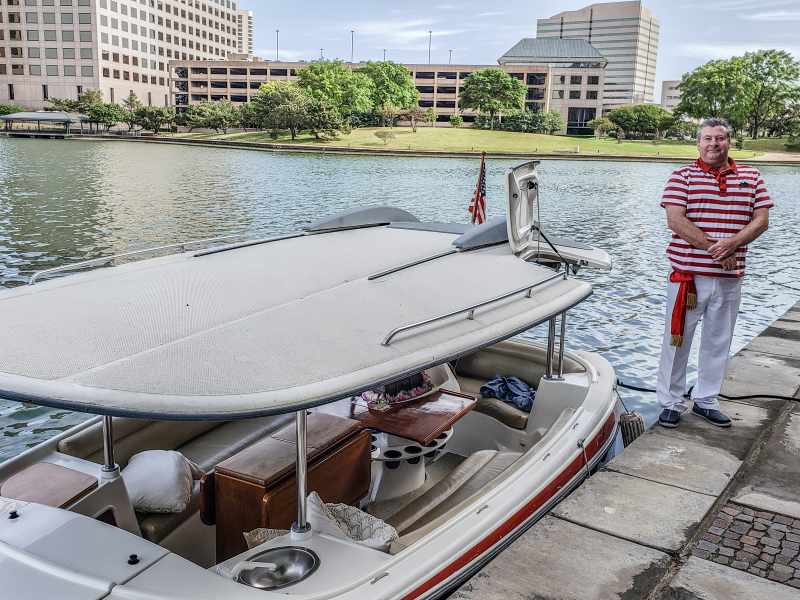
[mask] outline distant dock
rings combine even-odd
[[[732,429],[720,429],[692,415],[685,415],[678,430],[653,427],[528,531],[451,597],[458,600],[564,600],[568,599],[731,600],[800,600],[800,402],[760,398],[721,402],[723,410],[733,419]],[[732,358],[722,393],[733,396],[764,394],[800,398],[800,302]]]

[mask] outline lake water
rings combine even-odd
[[[467,222],[466,208],[477,178],[478,160],[294,154],[81,140],[33,140],[0,138],[0,287],[22,285],[34,271],[73,262],[158,245],[241,232],[261,235],[294,232],[315,219],[352,207],[380,203],[406,208],[423,220]],[[608,273],[581,272],[580,276],[594,283],[595,294],[569,313],[567,347],[600,352],[614,365],[621,380],[639,385],[653,386],[663,323],[665,281],[668,270],[663,251],[668,237],[658,199],[664,182],[674,165],[659,163],[544,161],[540,166],[542,222],[548,232],[605,248],[613,255],[614,269]],[[800,168],[764,167],[763,172],[776,203],[771,215],[772,228],[751,247],[745,290],[734,343],[735,352],[800,298],[797,232],[800,228]],[[0,462],[84,419],[86,415],[22,405],[0,399]],[[502,214],[504,203],[503,172],[518,161],[488,160],[487,165],[488,217]],[[642,411],[651,424],[659,413],[652,394],[623,393],[627,406]],[[14,340],[4,339],[0,312],[0,343],[13,344]],[[533,330],[525,336],[541,338],[541,331]]]

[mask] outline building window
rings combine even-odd
[[[74,42],[75,38],[74,31],[70,30],[64,30],[60,33],[62,33],[62,41],[65,42]]]
[[[42,22],[45,24],[55,24],[56,20],[55,18],[56,14],[54,13],[43,13],[42,18]]]
[[[93,49],[90,47],[82,47],[84,48],[80,48],[80,58],[85,60],[88,59],[92,59],[93,57]]]
[[[586,126],[588,122],[595,118],[596,114],[596,108],[573,107],[568,108],[567,129],[567,134],[591,134],[592,130]]]
[[[581,94],[580,90],[571,90],[569,93],[569,99],[574,100],[580,99],[581,98]]]
[[[591,100],[597,100],[598,96],[598,94],[597,90],[587,90],[587,92],[586,99]]]
[[[419,106],[423,108],[433,107],[434,105],[433,101],[431,100],[419,100]]]
[[[417,80],[418,79],[434,79],[434,72],[417,72],[415,76]]]
[[[45,30],[44,33],[44,41],[57,41],[56,32],[55,30]]]
[[[599,76],[588,76],[588,82],[587,80],[588,85],[599,85]]]
[[[59,70],[58,65],[52,65],[48,64],[47,66],[46,64],[46,74],[47,76],[56,77],[59,75]]]
[[[64,65],[63,68],[63,75],[66,77],[75,77],[76,75],[76,69],[75,65]]]
[[[28,41],[39,41],[39,31],[37,30],[27,30],[26,34],[27,40]]]
[[[114,69],[113,72],[113,78],[116,79],[120,79],[120,72],[118,69]]]
[[[105,78],[109,78],[110,76],[110,72],[109,68],[105,67],[103,68],[102,69],[102,76]]]
[[[41,65],[30,65],[29,68],[29,74],[32,76],[41,76]]]
[[[273,76],[287,76],[287,69],[270,69],[270,75]],[[212,72],[213,74],[213,70],[212,68]]]
[[[434,93],[434,86],[416,86],[416,89],[421,93]]]
[[[564,90],[553,90],[552,93],[552,99],[563,99],[564,97]]]
[[[82,65],[81,68],[81,76],[84,77],[92,77],[94,76],[93,69],[93,65]]]
[[[62,49],[62,55],[64,59],[73,60],[75,59],[75,49],[73,48],[66,47]]]
[[[533,85],[540,86],[545,85],[546,74],[542,73],[528,73],[526,80],[527,85]]]
[[[61,19],[60,21],[62,25],[65,24],[73,24],[74,21],[72,13],[61,13]]]
[[[31,58],[40,58],[40,48],[36,47],[29,47],[28,50],[28,57]]]
[[[570,84],[573,85],[581,85],[582,83],[582,76],[578,75],[574,75],[570,76]]]
[[[79,38],[80,42],[91,42],[93,38],[92,37],[92,32],[90,31],[80,31],[79,34]]]
[[[528,88],[526,96],[527,100],[540,100],[544,99],[545,92],[544,89],[534,88]]]
[[[38,22],[38,13],[34,12],[27,12],[26,15],[26,23],[35,24],[39,23]]]
[[[446,100],[441,100],[437,101],[436,106],[442,108],[455,108],[455,101]]]
[[[91,24],[91,13],[79,13],[78,17],[80,18],[78,20],[79,24]]]
[[[57,61],[58,56],[58,52],[57,48],[45,48],[45,58],[48,59],[56,59]]]
[[[437,76],[440,78],[447,79],[451,79],[455,80],[457,75],[455,72],[438,72]]]
[[[13,100],[15,99],[14,90],[14,85],[10,83],[8,85],[8,92],[9,100]],[[12,70],[13,72],[13,67]]]

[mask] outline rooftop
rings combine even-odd
[[[87,120],[86,116],[75,113],[69,113],[57,111],[42,111],[38,112],[19,112],[0,116],[0,120],[7,121],[25,121],[32,122],[39,121],[43,122],[70,123],[76,123]]]
[[[520,61],[553,62],[577,61],[586,60],[607,62],[605,58],[594,46],[584,40],[553,38],[523,38],[497,60],[501,64]]]

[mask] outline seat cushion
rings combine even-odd
[[[477,396],[478,400],[473,410],[477,411],[492,417],[509,427],[521,430],[526,430],[529,414],[521,410],[510,404],[496,398],[491,398],[480,396],[480,389],[486,380],[463,376],[458,376],[458,381],[463,392]]]
[[[472,454],[447,476],[386,521],[403,534],[424,526],[447,512],[474,494],[483,490],[501,473],[520,457],[522,453],[508,452],[500,452],[493,450],[483,450]]]
[[[154,543],[159,543],[180,525],[200,509],[200,503],[199,482],[194,482],[191,498],[184,511],[177,513],[137,513],[137,518],[144,538]]]

